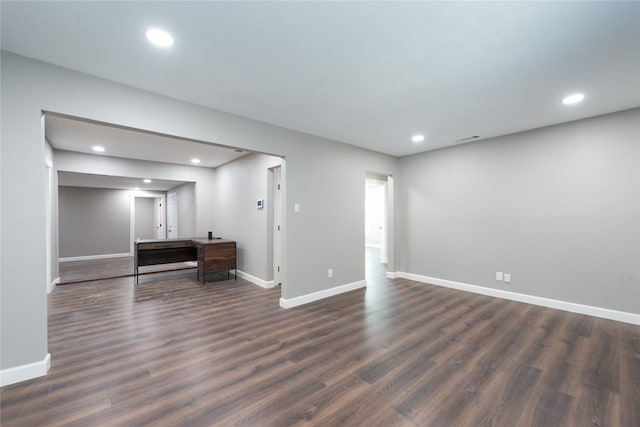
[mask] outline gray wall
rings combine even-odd
[[[106,156],[98,156],[67,151],[55,150],[54,155],[54,168],[61,171],[140,178],[161,179],[198,183],[194,187],[193,199],[197,204],[197,208],[193,212],[193,216],[188,218],[192,221],[193,233],[187,237],[195,235],[204,236],[207,230],[211,228],[214,208],[215,176],[214,170],[210,168],[178,165],[156,162],[117,158]]]
[[[286,157],[285,185],[286,189],[285,231],[286,230],[283,297],[291,298],[364,279],[364,178],[366,169],[390,175],[395,173],[396,158],[198,106],[23,57],[2,51],[2,105],[1,200],[2,212],[1,327],[2,343],[0,368],[4,369],[43,360],[47,352],[46,327],[47,320],[45,282],[43,158],[44,146],[41,114],[42,110],[203,141],[207,141]],[[98,173],[108,162],[107,156],[87,156],[87,163],[74,172]],[[196,234],[213,228],[211,209],[197,209]],[[207,191],[196,185],[198,203]],[[293,203],[301,203],[301,213],[293,214]],[[334,268],[334,279],[326,279],[328,267]],[[141,172],[145,178],[155,178],[151,170]],[[20,177],[21,186],[15,186],[16,177]],[[138,176],[128,173],[115,173],[122,176]]]
[[[277,157],[260,154],[249,154],[216,169],[216,207],[214,219],[215,228],[213,234],[237,241],[237,265],[239,270],[264,280],[268,280],[272,271],[272,257],[267,256],[273,252],[273,247],[269,247],[269,243],[273,245],[269,238],[269,213],[271,209],[269,186],[270,182],[268,168],[281,165],[282,159]],[[256,209],[256,199],[265,199],[265,205],[263,209]]]
[[[384,155],[183,102],[7,53],[2,51],[0,135],[2,139],[0,158],[1,253],[0,364],[1,370],[43,360],[47,352],[47,308],[46,303],[43,162],[45,151],[42,121],[43,110],[282,156],[286,158],[285,269],[282,297],[291,298],[364,279],[364,179],[366,170],[394,176],[390,194],[402,215],[391,213],[395,226],[404,228],[398,239],[390,229],[390,243],[395,243],[388,268],[495,288],[493,276],[496,269],[513,273],[511,290],[638,313],[639,168],[637,110],[405,158],[400,161]],[[134,161],[114,173],[106,156],[86,156],[73,172],[100,173],[191,181],[199,180],[166,176],[164,168],[152,166],[139,169]],[[213,228],[213,196],[210,205],[196,212],[196,235]],[[195,189],[197,200],[213,194],[198,184]],[[334,268],[334,279],[327,279],[327,268]],[[300,203],[301,213],[293,213],[293,203]],[[396,176],[398,164],[403,168],[403,176]]]
[[[135,215],[134,230],[134,239],[153,239],[157,238],[157,231],[155,222],[155,209],[156,199],[149,197],[135,197],[135,207],[134,211]]]
[[[197,237],[195,230],[196,204],[195,191],[195,183],[187,183],[169,190],[169,192],[175,191],[177,200],[178,233],[178,237]]]
[[[401,159],[400,189],[402,220],[401,239],[407,243],[399,259],[398,270],[447,280],[640,314],[639,260],[640,176],[640,109],[623,112],[425,153]],[[495,271],[509,272],[513,277],[510,285],[495,281]]]
[[[96,255],[129,253],[130,247],[130,206],[129,191],[125,190],[73,187],[60,186],[58,193],[59,217],[59,252],[61,258]]]

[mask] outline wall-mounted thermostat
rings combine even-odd
[[[258,209],[262,209],[264,207],[264,203],[263,199],[258,199],[256,203],[257,210]]]

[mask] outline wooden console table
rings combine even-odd
[[[237,279],[236,264],[236,242],[218,238],[210,240],[206,238],[186,238],[179,239],[139,240],[135,242],[134,263],[134,275],[138,284],[139,267],[143,266],[190,261],[197,261],[197,281],[201,271],[204,285],[206,273],[227,270],[228,275],[230,270],[234,270],[234,278]]]

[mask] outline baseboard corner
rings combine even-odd
[[[366,287],[366,280],[362,280],[338,286],[323,290],[311,293],[288,299],[280,298],[280,307],[285,308],[291,308],[306,304],[355,290]]]
[[[237,276],[252,283],[261,287],[267,289],[275,287],[274,280],[266,281],[257,277],[242,271],[236,270]]]
[[[48,352],[42,361],[35,362],[22,365],[6,369],[0,371],[0,387],[2,387],[24,381],[32,379],[46,375],[51,365],[51,356]]]
[[[48,294],[52,293],[56,286],[61,281],[60,277],[56,277],[48,286],[47,291]]]

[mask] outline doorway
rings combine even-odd
[[[165,207],[166,195],[161,193],[138,191],[130,193],[130,214],[131,218],[130,225],[130,253],[133,254],[134,250],[134,241],[138,239],[164,239],[167,237],[166,233],[165,220],[166,216]]]
[[[178,216],[177,201],[177,193],[174,191],[167,194],[167,238],[178,238],[178,221],[177,214]]]
[[[282,285],[283,279],[283,238],[284,232],[283,209],[283,196],[284,192],[282,176],[282,167],[278,166],[269,169],[271,185],[270,197],[272,201],[269,214],[273,220],[268,221],[270,230],[268,230],[273,237],[273,256],[271,262],[271,266],[273,273],[273,282],[274,286]]]
[[[389,261],[388,239],[389,231],[389,176],[367,172],[365,181],[365,270],[367,279],[386,275],[386,268]]]

